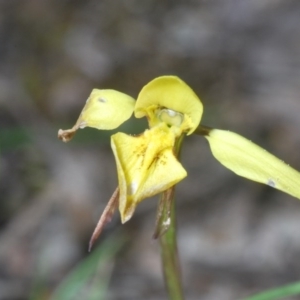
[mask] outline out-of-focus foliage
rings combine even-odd
[[[190,85],[204,103],[203,123],[209,126],[238,132],[281,158],[287,163],[299,170],[300,126],[300,83],[300,4],[299,0],[229,1],[220,0],[212,1],[174,1],[138,0],[104,1],[29,0],[29,1],[0,1],[0,278],[0,299],[16,300],[29,298],[39,269],[43,271],[45,299],[49,299],[53,291],[80,259],[87,257],[87,242],[98,218],[117,183],[116,167],[109,146],[109,137],[113,132],[103,133],[93,129],[78,132],[71,144],[62,144],[57,139],[57,129],[72,126],[92,89],[116,89],[136,98],[142,86],[159,75],[177,75]],[[187,299],[238,299],[255,292],[299,279],[300,228],[300,203],[286,195],[236,177],[215,162],[205,142],[194,136],[185,143],[182,153],[183,164],[190,175],[177,188],[179,242]],[[131,221],[122,227],[122,235],[130,236],[130,242],[124,247],[115,261],[109,291],[109,299],[165,299],[157,244],[151,241],[153,230],[157,199],[149,199],[141,204]],[[146,127],[145,122],[126,122],[120,131],[139,133]],[[102,238],[113,231],[120,221],[116,217],[105,230]]]
[[[100,247],[94,250],[92,254],[81,262],[72,272],[58,287],[51,298],[51,300],[65,300],[86,299],[93,300],[106,299],[105,295],[107,290],[108,282],[111,276],[111,271],[113,267],[111,262],[121,245],[122,237],[114,237],[107,241]]]

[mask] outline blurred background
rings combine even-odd
[[[0,0],[0,300],[109,299],[113,300],[166,299],[160,264],[160,255],[157,241],[152,240],[158,198],[144,200],[129,223],[121,226],[118,212],[106,228],[91,254],[87,253],[88,242],[95,225],[106,204],[117,185],[115,162],[109,145],[111,132],[103,132],[93,129],[80,130],[70,143],[64,144],[57,139],[57,129],[72,128],[92,88],[112,88],[136,97],[141,88],[156,76],[173,74],[179,76],[192,87],[204,103],[203,124],[240,133],[300,170],[300,0],[175,0],[171,1],[105,0],[70,1],[66,0]],[[186,299],[221,300],[239,299],[256,292],[300,279],[300,201],[271,188],[237,177],[214,160],[205,139],[193,135],[185,140],[182,161],[189,174],[177,187],[178,225],[178,239]],[[125,122],[121,130],[128,133],[141,133],[146,125],[145,120]]]

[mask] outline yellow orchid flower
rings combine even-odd
[[[68,130],[59,130],[58,137],[67,143],[79,128],[92,127],[99,129],[111,129],[116,128],[130,117],[134,111],[135,118],[148,117],[149,129],[137,136],[131,136],[120,132],[111,136],[111,145],[116,162],[118,177],[118,186],[103,213],[92,236],[90,243],[90,248],[100,233],[103,227],[110,219],[118,205],[122,223],[128,221],[132,216],[138,203],[147,198],[166,191],[187,176],[187,173],[174,154],[176,142],[180,141],[183,135],[189,135],[193,133],[204,136],[208,141],[214,157],[226,167],[241,176],[273,187],[300,199],[300,173],[295,170],[265,150],[235,133],[206,127],[199,125],[202,116],[203,108],[202,103],[192,89],[176,76],[162,76],[153,80],[143,87],[136,100],[125,94],[112,90],[93,90],[79,118],[73,128]],[[155,236],[162,231],[157,226]],[[170,191],[168,198],[173,197]]]
[[[119,185],[112,197],[105,211],[99,221],[91,240],[90,247],[101,231],[106,222],[110,220],[112,214],[118,204],[122,223],[128,221],[132,216],[138,203],[147,198],[163,192],[173,186],[188,175],[185,170],[174,154],[174,147],[176,140],[184,134],[190,134],[198,127],[203,111],[202,104],[192,89],[176,76],[163,76],[155,79],[146,85],[141,91],[135,104],[132,98],[122,93],[112,90],[93,90],[79,118],[73,128],[68,130],[59,130],[58,137],[67,143],[79,128],[92,127],[99,129],[111,129],[117,127],[131,116],[134,107],[135,116],[139,118],[147,116],[150,128],[138,136],[132,136],[122,133],[112,135],[111,144],[116,161]]]

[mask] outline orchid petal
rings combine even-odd
[[[184,118],[182,126],[183,130],[189,135],[196,129],[200,122],[203,111],[203,106],[199,98],[187,84],[176,76],[162,76],[156,78],[145,85],[139,94],[136,103],[134,111],[135,117],[139,118],[147,116],[149,121],[150,127],[156,126],[159,122],[155,113],[157,109],[164,109],[183,114]]]
[[[121,218],[123,223],[130,219],[135,209],[136,205],[144,199],[155,195],[167,189],[182,180],[188,174],[174,155],[172,150],[175,139],[173,132],[169,130],[166,124],[163,123],[158,126],[146,131],[142,135],[135,137],[127,135],[123,133],[118,133],[112,136],[111,145],[116,159],[120,192],[119,207]]]
[[[76,123],[72,129],[66,130],[59,130],[58,137],[62,140],[66,142],[70,140],[74,135],[76,131],[80,128],[91,127],[102,130],[107,130],[114,129],[118,127],[124,122],[132,115],[135,103],[135,100],[131,97],[123,93],[113,90],[104,90],[94,89],[87,100],[85,105]]]
[[[238,175],[270,186],[300,199],[300,173],[279,159],[262,148],[241,136],[235,133],[216,129],[212,129],[205,137],[207,138],[214,156],[220,163]]]

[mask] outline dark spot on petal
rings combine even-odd
[[[100,97],[99,99],[98,97],[98,101],[102,103],[106,103],[108,101],[104,98]]]

